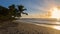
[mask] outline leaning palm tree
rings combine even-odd
[[[28,13],[23,12],[28,9],[25,9],[23,5],[18,5],[18,11],[19,9],[18,16],[22,17],[21,16],[21,14],[25,14],[28,15]]]

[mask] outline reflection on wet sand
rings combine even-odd
[[[55,23],[47,24],[34,24],[37,25],[47,27],[54,28],[52,29],[60,30],[60,23],[58,22],[53,22]]]

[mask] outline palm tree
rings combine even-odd
[[[23,5],[18,5],[18,11],[19,9],[18,16],[22,17],[21,16],[21,14],[25,14],[28,15],[28,13],[22,12],[28,9],[25,9]]]

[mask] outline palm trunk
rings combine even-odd
[[[20,13],[20,18],[21,16],[21,11]]]

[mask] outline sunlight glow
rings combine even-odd
[[[60,17],[60,9],[56,8],[53,8],[51,14],[51,18],[55,18],[59,19]]]
[[[59,19],[60,17],[60,10],[57,8],[53,8],[51,16],[51,18],[55,18]]]

